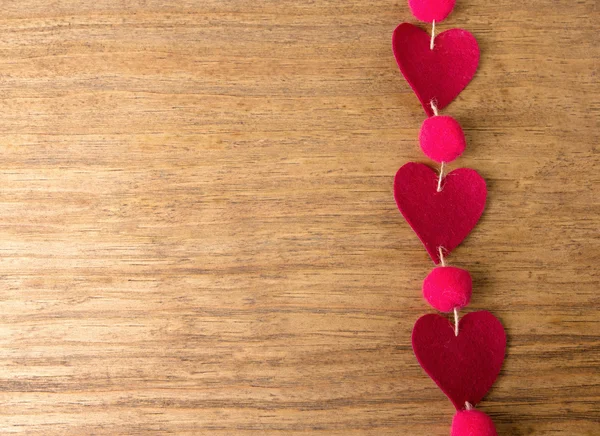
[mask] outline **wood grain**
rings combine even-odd
[[[32,435],[370,435],[447,435],[454,408],[419,368],[410,347],[411,326],[420,315],[431,311],[420,296],[420,282],[433,265],[395,207],[391,190],[394,171],[407,160],[425,161],[415,141],[424,112],[398,71],[389,46],[392,29],[402,20],[412,20],[405,2],[355,0],[301,1],[181,0],[5,1],[0,4],[0,131],[2,142],[0,173],[0,432]],[[479,407],[493,417],[501,435],[600,435],[599,221],[598,118],[600,107],[598,72],[600,18],[595,0],[541,0],[535,2],[464,0],[439,30],[462,26],[475,34],[483,54],[476,78],[446,111],[465,126],[469,147],[454,165],[476,168],[488,181],[489,201],[481,223],[450,260],[472,272],[476,287],[470,310],[489,309],[503,321],[509,337],[508,356],[497,384]]]

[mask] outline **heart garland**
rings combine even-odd
[[[455,0],[408,0],[410,9],[418,20],[433,23],[431,36],[413,24],[402,23],[393,32],[392,49],[400,70],[418,98],[428,117],[422,124],[419,139],[421,148],[428,157],[441,164],[438,175],[430,166],[410,161],[399,169],[394,180],[394,197],[399,210],[421,241],[436,266],[425,279],[423,285],[423,296],[437,311],[454,313],[454,325],[445,317],[435,314],[423,315],[415,324],[412,334],[412,347],[419,364],[451,401],[457,410],[452,423],[451,436],[498,436],[492,420],[474,407],[486,395],[498,376],[505,356],[506,334],[500,321],[488,311],[471,312],[459,319],[458,310],[468,305],[472,292],[472,281],[469,272],[463,269],[446,265],[445,256],[451,253],[468,235],[481,217],[486,204],[487,190],[485,181],[474,169],[462,168],[444,174],[445,165],[461,155],[466,145],[464,134],[458,122],[449,116],[440,116],[438,112],[452,102],[474,77],[479,61],[479,49],[473,34],[461,29],[450,29],[435,37],[435,23],[445,18],[451,12]]]

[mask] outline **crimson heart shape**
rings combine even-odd
[[[457,410],[464,409],[466,401],[475,405],[486,395],[499,374],[505,356],[506,338],[503,326],[495,316],[486,311],[467,313],[459,322],[459,334],[455,337],[454,326],[445,318],[436,314],[426,314],[416,321],[412,334],[412,344],[415,355],[421,366],[452,402]]]
[[[448,254],[461,243],[475,226],[484,210],[487,194],[485,181],[475,170],[464,168],[457,169],[447,174],[442,181],[441,191],[437,193],[438,176],[433,169],[424,164],[409,162],[401,167],[396,174],[394,181],[394,196],[399,210],[420,239],[430,256],[436,264],[440,262],[439,253],[440,246],[444,253]]]
[[[473,35],[469,32],[461,29],[451,29],[443,32],[434,37],[434,48],[430,50],[430,35],[425,31],[409,23],[402,23],[394,31],[392,41],[393,52],[401,72],[417,96],[428,116],[433,116],[431,102],[434,101],[437,108],[442,109],[458,96],[472,79],[478,66],[480,54],[477,42]]]

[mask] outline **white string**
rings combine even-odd
[[[443,162],[441,162],[441,164],[438,181],[437,188],[437,192],[441,192],[442,190],[442,181],[444,173],[444,169],[445,163]]]
[[[472,410],[474,408],[472,404],[467,401],[466,400],[465,405],[466,410]]]
[[[430,50],[433,50],[434,46],[435,30],[435,20],[433,20],[432,25],[432,30],[430,44]]]
[[[459,320],[458,311],[455,307],[454,309],[454,316],[455,326],[454,330],[455,336],[458,336],[459,332]]]
[[[434,114],[434,116],[438,116],[438,109],[435,103],[435,100],[432,99],[430,102],[430,105]]]
[[[441,264],[442,267],[445,267],[446,265],[443,253],[443,248],[441,245],[439,248],[438,246],[438,251]]]

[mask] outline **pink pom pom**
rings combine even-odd
[[[451,12],[455,4],[455,0],[408,0],[409,7],[416,18],[421,21],[430,23],[434,21],[439,22],[445,19]]]
[[[462,154],[466,146],[466,140],[462,129],[459,123],[453,118],[449,116],[435,116],[426,119],[423,123],[419,135],[419,139],[420,145],[423,151],[428,157],[437,162],[450,162],[454,160]]]
[[[464,307],[469,303],[472,293],[472,280],[469,272],[463,269],[455,267],[435,267],[425,279],[423,283],[423,295],[430,305],[441,312],[450,312],[455,308],[459,309]]]
[[[491,418],[481,411],[475,410],[466,410],[462,411],[458,411],[453,418],[450,436],[497,436],[497,433]]]

